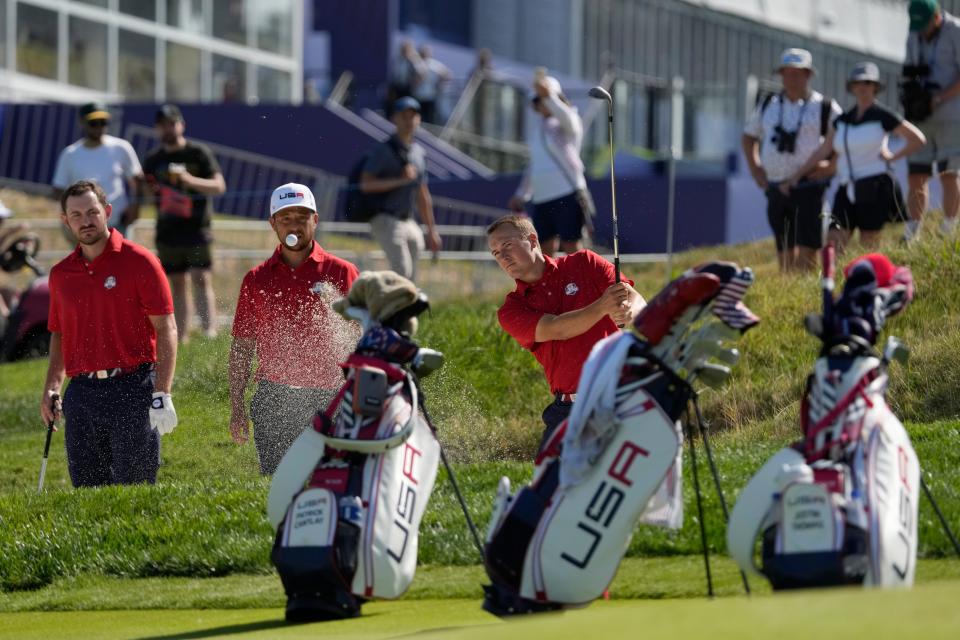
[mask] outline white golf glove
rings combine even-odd
[[[177,425],[178,421],[176,411],[173,404],[171,394],[163,392],[154,392],[149,413],[150,424],[161,436],[172,432]]]

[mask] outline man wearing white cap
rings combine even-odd
[[[307,186],[291,183],[276,188],[271,198],[269,223],[281,242],[271,257],[248,272],[243,281],[235,314],[229,370],[232,409],[230,427],[233,440],[242,446],[249,438],[249,422],[252,418],[261,474],[271,474],[292,442],[310,422],[316,410],[330,402],[343,380],[339,365],[353,349],[359,336],[358,330],[330,309],[331,302],[347,294],[359,271],[354,265],[323,250],[314,238],[318,217],[314,196]],[[254,353],[257,357],[257,390],[252,398],[249,419],[244,399]]]
[[[777,72],[781,75],[784,90],[763,100],[748,120],[742,138],[742,147],[749,170],[757,185],[765,191],[768,200],[767,215],[775,239],[781,271],[815,268],[817,251],[822,245],[823,230],[821,216],[824,195],[836,167],[835,159],[823,160],[785,193],[778,187],[806,163],[832,129],[832,121],[843,112],[836,102],[809,88],[810,79],[815,73],[810,52],[803,49],[790,48],[783,52]]]
[[[542,118],[528,142],[530,158],[521,182],[508,204],[509,209],[518,212],[523,211],[528,202],[532,204],[532,219],[544,256],[554,256],[559,249],[568,254],[581,250],[582,228],[592,230],[593,202],[587,187],[580,153],[583,136],[583,123],[576,109],[565,96],[558,80],[539,69],[533,84],[534,93],[530,105]]]

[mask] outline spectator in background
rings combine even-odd
[[[942,10],[936,0],[912,0],[909,4],[910,28],[906,48],[904,76],[917,78],[912,91],[904,92],[906,119],[916,124],[927,140],[927,144],[910,159],[908,181],[908,206],[910,217],[904,231],[904,241],[912,241],[919,231],[922,219],[929,203],[928,181],[933,172],[939,173],[943,194],[944,219],[941,224],[941,232],[948,235],[955,231],[960,210],[960,186],[957,172],[960,167],[960,19]]]
[[[568,254],[581,250],[582,229],[586,226],[591,234],[594,206],[587,187],[580,155],[583,135],[583,123],[576,109],[565,96],[557,79],[538,71],[533,84],[534,94],[531,101],[532,108],[542,117],[528,141],[530,159],[517,190],[507,205],[512,211],[521,212],[529,201],[533,206],[533,222],[544,256],[554,256],[559,249]]]
[[[230,359],[231,435],[236,444],[243,444],[249,439],[249,422],[245,398],[254,352],[257,356],[257,390],[253,397],[250,410],[261,473],[272,474],[290,445],[310,422],[318,408],[325,408],[333,399],[343,382],[343,374],[339,366],[351,352],[359,336],[356,325],[349,324],[330,309],[333,301],[347,294],[359,272],[354,265],[323,250],[314,239],[318,218],[314,196],[306,186],[292,183],[278,187],[271,197],[269,222],[280,243],[271,258],[251,270],[244,278],[236,310]]]
[[[126,236],[128,226],[139,217],[140,186],[143,179],[143,172],[135,151],[126,140],[112,136],[106,133],[111,117],[107,107],[100,103],[88,103],[81,106],[78,113],[84,137],[63,149],[57,161],[52,181],[52,197],[58,201],[66,187],[80,180],[91,180],[97,182],[106,192],[108,202],[112,203],[112,212],[108,224],[109,228],[115,228]]]
[[[836,158],[824,159],[786,190],[779,189],[780,183],[789,180],[798,169],[804,166],[832,131],[832,121],[842,113],[836,102],[809,88],[810,80],[815,72],[810,51],[792,48],[782,53],[778,72],[782,77],[783,90],[761,102],[747,121],[742,138],[744,156],[754,181],[767,194],[767,217],[774,236],[781,271],[812,269],[816,266],[816,253],[822,245],[823,229],[821,218],[824,195],[836,167]]]
[[[391,118],[394,103],[400,98],[412,95],[413,91],[423,72],[422,62],[413,43],[409,40],[404,40],[400,43],[398,56],[391,61],[388,74],[388,87],[384,112],[385,111],[387,117]]]
[[[419,128],[421,119],[419,103],[413,97],[403,97],[394,104],[392,120],[397,131],[386,141],[376,146],[370,153],[361,173],[360,190],[366,194],[382,194],[379,203],[381,211],[370,220],[372,235],[383,249],[391,269],[412,281],[416,280],[419,256],[424,247],[424,234],[414,218],[416,210],[428,229],[427,244],[436,257],[441,247],[441,240],[435,225],[432,202],[427,183],[425,151],[414,139],[415,132]]]
[[[430,123],[438,123],[439,115],[437,109],[439,100],[442,95],[444,86],[452,77],[450,70],[441,62],[432,56],[432,48],[428,45],[422,45],[419,50],[419,56],[421,60],[421,71],[413,88],[412,95],[420,102],[422,121]]]
[[[834,227],[830,236],[841,252],[849,241],[853,230],[860,228],[860,240],[866,249],[878,246],[881,229],[887,221],[903,219],[906,212],[901,191],[890,164],[919,150],[925,142],[923,134],[914,126],[875,100],[882,87],[878,66],[865,61],[853,67],[846,88],[856,97],[856,104],[836,119],[834,125],[821,146],[801,168],[778,186],[786,197],[799,181],[832,153],[836,153],[840,188],[836,191],[832,214]],[[905,146],[893,154],[888,147],[890,133],[906,140]]]
[[[185,122],[177,105],[165,104],[156,112],[155,126],[161,145],[147,154],[143,168],[157,205],[156,246],[160,261],[170,280],[180,341],[188,341],[193,309],[187,291],[188,273],[192,282],[193,296],[204,333],[207,337],[216,337],[216,307],[211,275],[213,263],[211,243],[212,196],[223,194],[226,189],[225,181],[214,154],[204,145],[188,141],[184,136]]]

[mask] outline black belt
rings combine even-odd
[[[555,398],[556,402],[561,403],[573,403],[576,399],[577,393],[556,393]]]
[[[83,377],[91,379],[105,379],[119,377],[129,375],[137,372],[143,367],[148,366],[151,371],[154,367],[154,363],[144,363],[128,367],[122,367],[100,370],[78,373],[76,377]]]

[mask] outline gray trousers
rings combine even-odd
[[[252,399],[250,413],[254,431],[253,438],[257,451],[261,474],[268,475],[273,473],[283,456],[297,437],[310,425],[317,411],[325,409],[336,394],[336,390],[300,388],[264,381],[260,382]]]
[[[381,213],[373,217],[370,222],[373,237],[382,248],[386,256],[390,268],[398,274],[415,282],[419,257],[425,246],[423,233],[418,224],[411,218],[402,220],[392,215]]]

